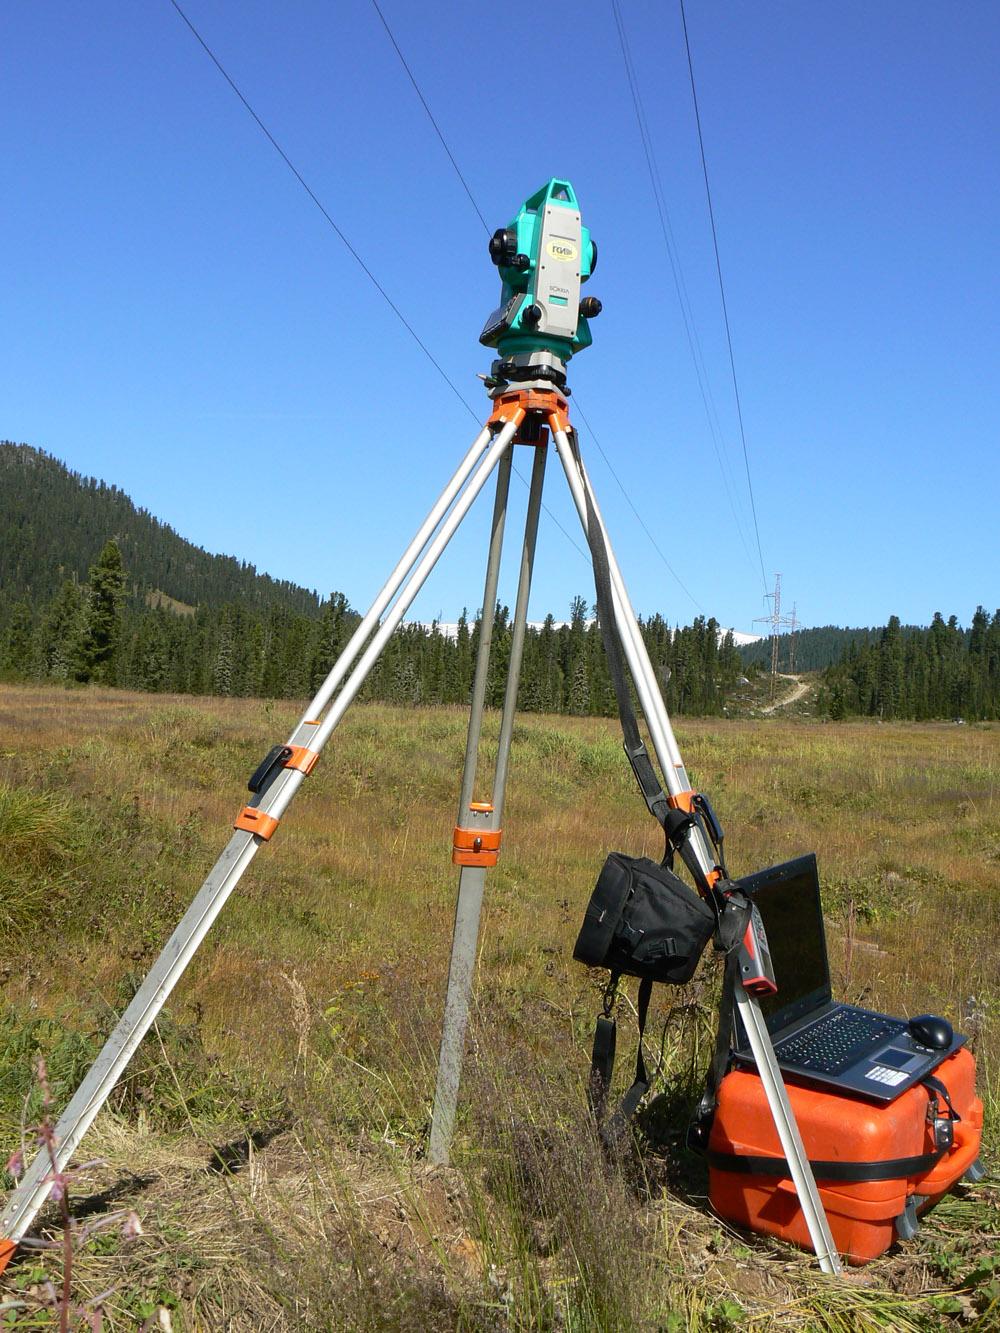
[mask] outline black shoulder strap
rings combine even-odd
[[[616,1045],[616,1026],[608,997],[613,996],[618,977],[613,977],[606,994],[605,1011],[597,1020],[592,1055],[592,1062],[588,1098],[603,1142],[609,1149],[619,1140],[650,1086],[651,1080],[646,1068],[642,1044],[648,1013],[653,983],[648,977],[641,980],[637,997],[637,1018],[638,1034],[635,1079],[610,1118],[605,1121],[606,1104],[613,1074]]]
[[[591,1072],[588,1087],[588,1100],[591,1111],[599,1126],[604,1121],[607,1099],[612,1081],[616,1051],[616,1021],[613,1014],[613,1006],[620,974],[613,972],[604,993],[604,1012],[597,1017],[592,1052]]]
[[[637,1016],[638,1034],[635,1079],[613,1114],[601,1130],[601,1139],[607,1147],[611,1147],[618,1142],[650,1086],[651,1080],[646,1070],[642,1044],[647,1018],[653,983],[649,978],[642,978],[637,997]]]
[[[663,828],[665,836],[664,866],[672,867],[674,851],[679,852],[698,885],[702,882],[702,871],[686,834],[696,820],[693,814],[671,806],[654,770],[647,750],[641,738],[632,705],[622,661],[611,589],[607,548],[589,491],[587,496],[588,536],[594,570],[599,620],[609,672],[614,686],[626,753],[647,806]]]
[[[672,864],[674,849],[682,845],[686,831],[694,822],[694,816],[671,806],[654,769],[641,736],[631,700],[617,631],[606,542],[588,489],[587,494],[587,532],[593,565],[599,622],[609,673],[615,693],[626,753],[647,807],[663,828],[666,841],[664,865]],[[635,1080],[620,1104],[600,1132],[607,1147],[618,1140],[652,1082],[645,1067],[642,1044],[653,982],[642,979],[637,997],[638,1039]],[[597,1019],[592,1056],[589,1098],[597,1123],[602,1124],[614,1065],[616,1041],[616,1023],[606,1003],[604,1014]],[[724,1039],[728,1053],[729,1027]],[[719,913],[715,900],[710,903]],[[616,976],[609,988],[613,992]]]
[[[640,734],[629,691],[616,628],[607,549],[602,530],[588,490],[587,497],[587,530],[594,572],[599,622],[609,673],[614,689],[624,740],[624,748],[647,806],[664,829],[667,840],[667,857],[671,855],[673,845],[683,830],[694,821],[691,815],[672,808],[658,779]]]

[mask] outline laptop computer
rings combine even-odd
[[[759,1000],[780,1069],[795,1080],[828,1086],[882,1103],[889,1103],[929,1073],[967,1040],[956,1032],[949,1047],[933,1051],[919,1045],[908,1032],[906,1020],[833,1001],[815,854],[809,854],[736,881],[756,904],[763,919],[779,993]],[[753,1065],[753,1058],[737,1012],[733,1058],[737,1065]]]

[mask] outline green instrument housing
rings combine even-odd
[[[596,264],[597,249],[588,228],[582,226],[576,195],[570,182],[554,178],[524,201],[507,228],[497,231],[490,243],[490,254],[499,269],[502,282],[501,303],[487,321],[479,340],[483,345],[496,348],[504,359],[538,352],[550,352],[564,362],[593,342],[588,320],[580,309],[580,285],[589,279]],[[600,303],[588,297],[593,314],[599,311]]]

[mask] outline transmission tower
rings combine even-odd
[[[794,623],[794,605],[792,617],[782,617],[781,612],[781,574],[776,572],[774,592],[765,595],[772,603],[771,614],[753,619],[753,623],[768,623],[771,628],[771,669],[770,700],[774,700],[778,670],[779,634],[782,627],[788,627]]]
[[[797,604],[793,603],[792,611],[788,623],[790,632],[789,647],[789,674],[795,675],[796,666],[797,634],[800,624],[796,615]]]

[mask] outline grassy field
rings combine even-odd
[[[502,861],[488,880],[473,1023],[453,1166],[433,1169],[423,1159],[457,879],[449,854],[466,724],[464,711],[365,706],[351,711],[269,848],[262,850],[86,1144],[85,1157],[101,1159],[73,1188],[78,1216],[134,1208],[144,1233],[130,1240],[108,1227],[81,1244],[72,1275],[77,1302],[101,1300],[106,1329],[264,1330],[307,1329],[899,1329],[1000,1327],[1000,1180],[958,1190],[927,1217],[919,1238],[838,1282],[823,1280],[797,1251],[730,1230],[707,1211],[705,1167],[679,1144],[711,1043],[717,972],[710,961],[684,991],[658,990],[647,1038],[654,1059],[663,1038],[664,1076],[637,1146],[609,1171],[588,1127],[584,1093],[599,979],[571,961],[572,942],[605,852],[659,853],[660,834],[635,793],[613,721],[525,716],[516,726]],[[0,1128],[9,1147],[40,1112],[32,1061],[44,1053],[57,1102],[64,1102],[222,847],[253,767],[296,720],[292,705],[0,686],[0,965],[7,995],[0,1022]],[[691,773],[722,815],[734,875],[813,849],[819,856],[837,997],[893,1012],[941,1011],[970,1036],[979,1064],[990,1164],[1000,1144],[1000,734],[996,726],[824,724],[779,719],[682,722],[677,733]],[[0,1327],[56,1328],[45,1284],[61,1273],[58,1253],[22,1256],[6,1273]],[[631,1059],[631,1023],[621,1024],[622,1080]]]

